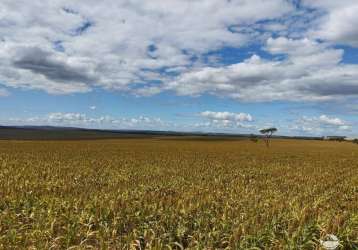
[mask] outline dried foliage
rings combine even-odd
[[[115,140],[80,141],[0,141],[0,249],[183,249],[319,249],[319,239],[328,233],[338,235],[342,249],[358,249],[358,149],[354,144],[322,141],[312,141],[274,140],[271,149],[244,139],[239,141],[164,139],[121,139]]]

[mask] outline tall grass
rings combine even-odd
[[[0,141],[0,249],[238,249],[320,249],[319,239],[328,233],[338,235],[342,249],[358,249],[358,149],[354,144],[319,141],[274,140],[270,149],[261,144],[248,141],[214,141],[139,139],[83,141]]]

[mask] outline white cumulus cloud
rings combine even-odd
[[[317,27],[313,28],[312,34],[317,38],[324,39],[337,43],[350,45],[358,48],[358,32],[357,28],[358,22],[358,18],[357,14],[358,10],[358,2],[354,0],[304,0],[303,3],[308,6],[322,10],[324,13],[318,21],[317,19]]]
[[[233,129],[237,128],[252,129],[256,127],[252,124],[248,124],[247,122],[251,122],[253,121],[253,117],[249,114],[245,113],[236,113],[224,111],[224,112],[205,111],[200,113],[201,117],[206,119],[207,121],[195,124],[195,127],[202,128],[208,128],[219,129],[228,128]]]
[[[338,126],[342,126],[346,125],[346,122],[342,120],[339,118],[333,117],[329,117],[326,115],[323,115],[319,116],[318,120],[322,123],[328,125]]]
[[[29,89],[40,89],[52,94],[85,93],[96,87],[112,90],[133,91],[142,95],[154,94],[160,92],[153,81],[163,81],[167,79],[163,71],[170,72],[191,67],[193,57],[199,57],[206,53],[226,46],[239,47],[247,44],[250,39],[250,34],[230,32],[230,26],[244,26],[264,20],[277,18],[293,10],[293,6],[286,0],[241,0],[233,1],[209,0],[173,0],[169,1],[159,0],[148,1],[132,0],[105,0],[101,1],[87,0],[72,1],[64,0],[43,1],[39,0],[2,0],[0,4],[0,82],[9,87]]]
[[[178,76],[174,81],[167,83],[166,88],[174,90],[180,95],[189,95],[196,96],[206,93],[233,98],[242,101],[271,101],[275,100],[298,101],[315,101],[339,99],[358,95],[358,66],[354,64],[347,64],[341,63],[343,55],[343,50],[331,48],[328,44],[316,42],[307,38],[299,39],[291,39],[281,37],[277,38],[268,38],[265,49],[274,56],[286,56],[281,60],[268,60],[256,55],[239,63],[220,67],[206,67],[189,71]]]
[[[202,116],[211,120],[220,120],[237,121],[241,122],[248,121],[250,121],[249,122],[253,120],[251,115],[250,114],[242,113],[223,112],[221,112],[205,111],[199,114]]]
[[[41,116],[37,116],[25,118],[11,118],[2,122],[10,125],[42,125],[65,126],[72,126],[90,128],[125,129],[165,129],[172,128],[174,124],[166,122],[159,118],[142,116],[134,117],[126,118],[128,117],[114,117],[106,115],[95,117],[89,116],[85,114],[79,113],[71,113],[56,112]]]
[[[349,122],[337,117],[328,116],[323,114],[319,116],[313,116],[309,117],[305,115],[293,123],[295,124],[290,125],[290,129],[296,131],[311,134],[321,135],[334,134],[350,131],[352,129],[352,125]]]

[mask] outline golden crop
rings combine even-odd
[[[266,148],[262,142],[256,143],[246,140],[231,140],[155,139],[129,139],[78,141],[0,141],[0,249],[183,249],[320,249],[319,239],[328,233],[338,235],[342,249],[358,249],[358,145],[343,142],[274,140],[270,149]]]

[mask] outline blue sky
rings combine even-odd
[[[73,1],[57,0],[44,2],[39,0],[30,1],[17,1],[3,0],[0,6],[0,125],[49,125],[112,129],[143,129],[245,133],[256,133],[259,129],[271,126],[277,127],[281,135],[321,135],[336,134],[358,137],[358,98],[358,16],[358,2],[351,0],[334,1],[330,0],[241,0],[231,1],[215,0],[203,1],[175,0],[171,1],[157,0],[144,2],[137,0]],[[41,5],[41,15],[37,13]]]

